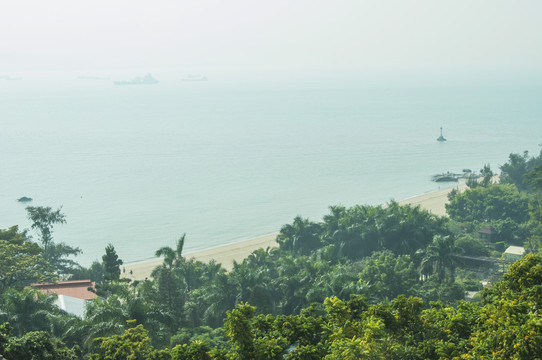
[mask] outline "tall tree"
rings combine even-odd
[[[524,175],[524,181],[528,183],[532,188],[532,190],[536,191],[537,192],[542,192],[542,164],[541,164],[539,165],[538,165],[532,170],[528,173]]]
[[[480,171],[482,176],[481,185],[484,187],[488,187],[491,183],[491,179],[493,178],[494,174],[492,170],[491,169],[489,164],[486,164]]]
[[[433,241],[426,249],[420,266],[422,274],[427,275],[437,275],[439,282],[443,281],[447,273],[449,273],[451,282],[455,282],[455,270],[459,262],[459,257],[461,250],[455,246],[454,241],[451,236],[440,236],[436,235]]]
[[[487,187],[491,184],[491,180],[493,177],[493,171],[491,171],[491,167],[487,164],[480,170],[480,174],[482,177],[482,179],[478,178],[478,176],[473,176],[471,175],[467,181],[467,186],[472,189],[473,189],[479,186]],[[457,193],[457,190],[454,189],[455,193],[451,195],[448,195],[450,202]]]
[[[106,281],[118,281],[120,277],[121,272],[120,267],[123,263],[123,262],[118,256],[112,244],[108,244],[105,249],[105,253],[102,257],[104,270],[103,279]]]
[[[56,224],[66,224],[66,216],[61,212],[62,206],[55,211],[50,207],[32,207],[30,206],[26,208],[29,218],[32,222],[31,228],[39,231],[39,239],[44,250],[43,257],[60,273],[70,273],[71,270],[80,266],[68,257],[72,255],[76,256],[81,253],[81,249],[63,243],[55,244],[52,237],[53,229]]]
[[[155,279],[154,283],[156,287],[157,295],[156,301],[161,305],[166,307],[174,317],[180,320],[183,319],[183,312],[186,299],[186,285],[182,276],[180,276],[181,268],[185,260],[182,255],[185,239],[185,233],[178,240],[175,249],[168,247],[163,247],[156,251],[155,255],[164,259],[163,263],[155,268],[150,275]]]
[[[59,208],[53,211],[51,207],[34,207],[30,206],[26,208],[28,215],[28,217],[32,222],[31,228],[39,231],[40,235],[40,240],[44,249],[46,254],[47,254],[48,249],[53,240],[52,236],[54,224],[66,224],[66,217],[61,211],[62,207]]]
[[[466,183],[467,186],[472,189],[480,186],[485,187],[489,186],[494,175],[491,169],[489,164],[486,164],[480,171],[482,179],[475,175],[471,175],[468,179]],[[454,189],[455,193],[448,196],[451,201],[458,191]]]
[[[175,250],[168,246],[160,248],[156,251],[155,256],[164,258],[164,266],[170,269],[176,267],[185,260],[182,255],[185,241],[186,234],[185,233],[178,239]]]
[[[118,256],[112,244],[108,244],[105,249],[105,253],[102,257],[103,261],[101,265],[103,272],[102,282],[96,284],[96,294],[106,298],[120,291],[122,283],[131,282],[128,278],[120,279],[121,270],[119,269],[123,262]]]

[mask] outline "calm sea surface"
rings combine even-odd
[[[399,200],[436,189],[440,186],[430,180],[433,174],[470,168],[477,171],[488,162],[494,171],[506,161],[509,153],[529,150],[533,155],[538,153],[542,135],[542,88],[438,88],[364,89],[356,84],[282,83],[238,83],[232,79],[189,83],[174,79],[147,86],[113,86],[112,81],[78,80],[74,76],[55,81],[42,78],[0,82],[0,229],[19,224],[20,229],[29,228],[24,205],[15,200],[22,196],[33,197],[32,206],[62,207],[68,223],[55,227],[54,238],[80,248],[85,252],[76,259],[84,266],[101,257],[107,244],[112,243],[125,263],[149,259],[160,246],[173,246],[182,233],[187,233],[186,252],[208,248],[275,232],[298,214],[317,221],[326,213],[329,205],[379,204],[394,199]],[[436,142],[440,126],[444,126],[445,143]]]

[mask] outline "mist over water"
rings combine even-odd
[[[148,86],[113,86],[112,81],[82,81],[73,76],[69,82],[5,82],[0,84],[2,127],[0,135],[0,229],[19,224],[21,230],[30,226],[23,205],[15,200],[23,195],[33,197],[32,206],[63,207],[68,223],[55,227],[54,238],[80,248],[85,252],[76,259],[84,266],[101,257],[107,244],[112,243],[125,262],[149,259],[160,246],[172,246],[182,233],[187,232],[186,252],[243,240],[277,231],[298,214],[316,221],[326,214],[328,205],[380,204],[393,199],[398,200],[436,189],[440,186],[430,181],[432,175],[446,171],[459,172],[466,167],[477,171],[488,162],[495,172],[511,153],[529,150],[534,156],[540,149],[542,126],[542,87],[366,88],[354,83],[256,82],[215,79],[199,83],[185,83],[172,79]],[[445,143],[437,143],[440,125],[444,128]]]

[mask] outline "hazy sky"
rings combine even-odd
[[[418,1],[400,0],[333,0],[275,0],[271,1],[225,0],[150,0],[146,1],[136,0],[19,0],[2,2],[0,9],[0,67],[23,71],[34,66],[48,68],[111,69],[127,66],[144,69],[155,67],[198,66],[220,68],[227,71],[294,72],[380,72],[384,73],[458,71],[518,72],[540,76],[542,69],[542,0],[503,0],[422,0]]]

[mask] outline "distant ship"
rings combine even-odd
[[[130,81],[116,81],[115,80],[114,85],[138,85],[153,84],[157,84],[158,80],[154,78],[151,74],[148,74],[143,77],[137,77]]]
[[[181,79],[181,81],[186,82],[203,81],[207,81],[208,79],[207,77],[200,75],[187,75]]]
[[[8,80],[9,81],[18,80],[22,80],[22,78],[20,77],[13,77],[9,76],[5,75],[7,76],[0,76],[0,79]]]
[[[441,142],[446,141],[446,138],[443,137],[442,132],[442,125],[440,128],[440,135],[437,139],[437,141]]]

